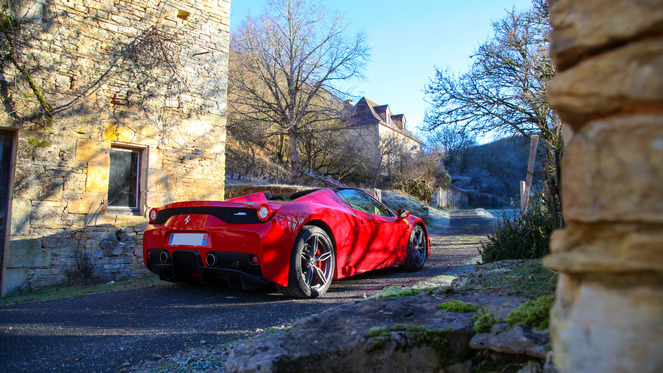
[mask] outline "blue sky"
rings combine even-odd
[[[479,44],[489,39],[492,32],[491,22],[499,20],[512,8],[523,10],[531,7],[531,0],[332,0],[323,2],[328,9],[342,12],[352,29],[365,31],[372,54],[366,70],[367,80],[349,82],[345,88],[358,97],[365,96],[379,104],[389,104],[393,114],[405,114],[409,130],[415,130],[423,121],[425,106],[423,89],[435,71],[435,66],[441,69],[447,68],[456,73],[466,72],[471,63],[471,55]],[[231,31],[245,20],[247,14],[258,15],[262,13],[267,0],[231,0]]]

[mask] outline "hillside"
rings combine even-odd
[[[462,189],[475,191],[493,195],[507,203],[511,200],[519,197],[519,182],[525,179],[527,171],[529,152],[529,142],[521,138],[505,138],[486,144],[470,147],[459,152],[455,158],[448,158],[445,162],[445,166],[452,178],[452,184]],[[545,180],[540,160],[537,154],[534,181],[534,186]]]

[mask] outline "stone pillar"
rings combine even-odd
[[[549,0],[553,29],[550,49],[559,72],[549,86],[550,101],[567,125],[565,142],[567,146],[562,163],[564,212],[568,227],[555,233],[551,243],[552,254],[543,260],[547,267],[560,273],[556,304],[553,309],[551,326],[556,363],[562,372],[663,372],[663,32],[663,0]]]

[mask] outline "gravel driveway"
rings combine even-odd
[[[96,372],[115,372],[144,360],[157,359],[166,354],[201,345],[223,343],[250,335],[257,329],[280,325],[334,306],[373,295],[389,286],[408,286],[445,273],[477,256],[478,243],[490,229],[490,220],[477,215],[472,209],[451,212],[450,224],[447,228],[431,233],[432,254],[422,271],[410,274],[393,267],[334,282],[324,297],[311,300],[291,300],[272,289],[256,291],[237,291],[224,288],[196,287],[166,283],[143,288],[0,307],[0,372],[71,371]]]

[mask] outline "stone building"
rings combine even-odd
[[[0,233],[0,262],[2,296],[23,288],[34,288],[71,279],[99,278],[109,280],[144,274],[141,238],[149,209],[170,202],[187,199],[222,199],[224,195],[225,133],[230,0],[100,0],[91,2],[82,0],[24,0],[3,5],[0,27],[7,37],[1,42],[0,94],[4,110],[0,114]]]
[[[383,173],[389,173],[397,164],[403,155],[413,155],[421,152],[421,141],[407,130],[405,114],[393,114],[388,104],[380,105],[363,96],[350,110],[351,114],[350,118],[353,140],[364,150],[368,159],[382,160],[383,166]]]
[[[380,105],[364,97],[362,97],[353,108],[350,120],[354,128],[358,129],[366,133],[361,137],[378,147],[381,139],[394,138],[402,144],[406,150],[414,153],[421,151],[421,141],[409,132],[406,127],[407,122],[404,114],[393,114],[388,104]]]

